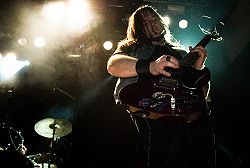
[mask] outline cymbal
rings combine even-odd
[[[34,127],[35,131],[40,135],[44,137],[51,138],[53,138],[53,132],[54,134],[54,138],[62,137],[67,135],[72,132],[72,125],[69,121],[62,119],[46,118],[37,122]]]

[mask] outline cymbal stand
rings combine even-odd
[[[54,145],[53,145],[55,141],[55,134],[56,130],[58,127],[59,126],[55,123],[53,124],[52,124],[49,126],[52,130],[53,128],[53,133],[50,144],[49,158],[48,163],[48,168],[50,168],[51,163],[53,154],[54,154],[53,151],[53,149]]]

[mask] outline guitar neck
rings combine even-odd
[[[193,65],[196,60],[198,57],[198,53],[193,53],[189,52],[187,55],[180,60],[180,65],[183,66],[188,66]],[[206,47],[207,43],[208,44],[212,37],[210,36],[212,35],[207,35],[194,47],[201,46]]]

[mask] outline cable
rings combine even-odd
[[[145,150],[146,150],[147,154],[147,168],[149,168],[150,164],[150,160],[151,144],[151,129],[149,121],[147,120],[147,116],[149,115],[147,111],[142,110],[138,112],[132,112],[131,114],[131,112],[127,110],[127,111],[130,115],[132,119],[132,121],[133,121],[140,136],[141,137],[143,136],[141,135],[140,130],[137,124],[136,119],[133,118],[133,116],[142,118],[143,120],[146,124],[148,132],[147,131],[148,135],[147,140],[147,144],[145,147],[145,143],[142,143]]]
[[[146,122],[148,130],[148,141],[147,156],[147,167],[149,168],[150,164],[150,156],[151,152],[150,154],[151,150],[151,130],[149,122],[145,117],[144,120]]]

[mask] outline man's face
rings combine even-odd
[[[156,15],[152,13],[147,11],[142,13],[143,19],[143,30],[147,38],[151,39],[154,38],[159,37],[164,29],[164,26],[160,20]]]

